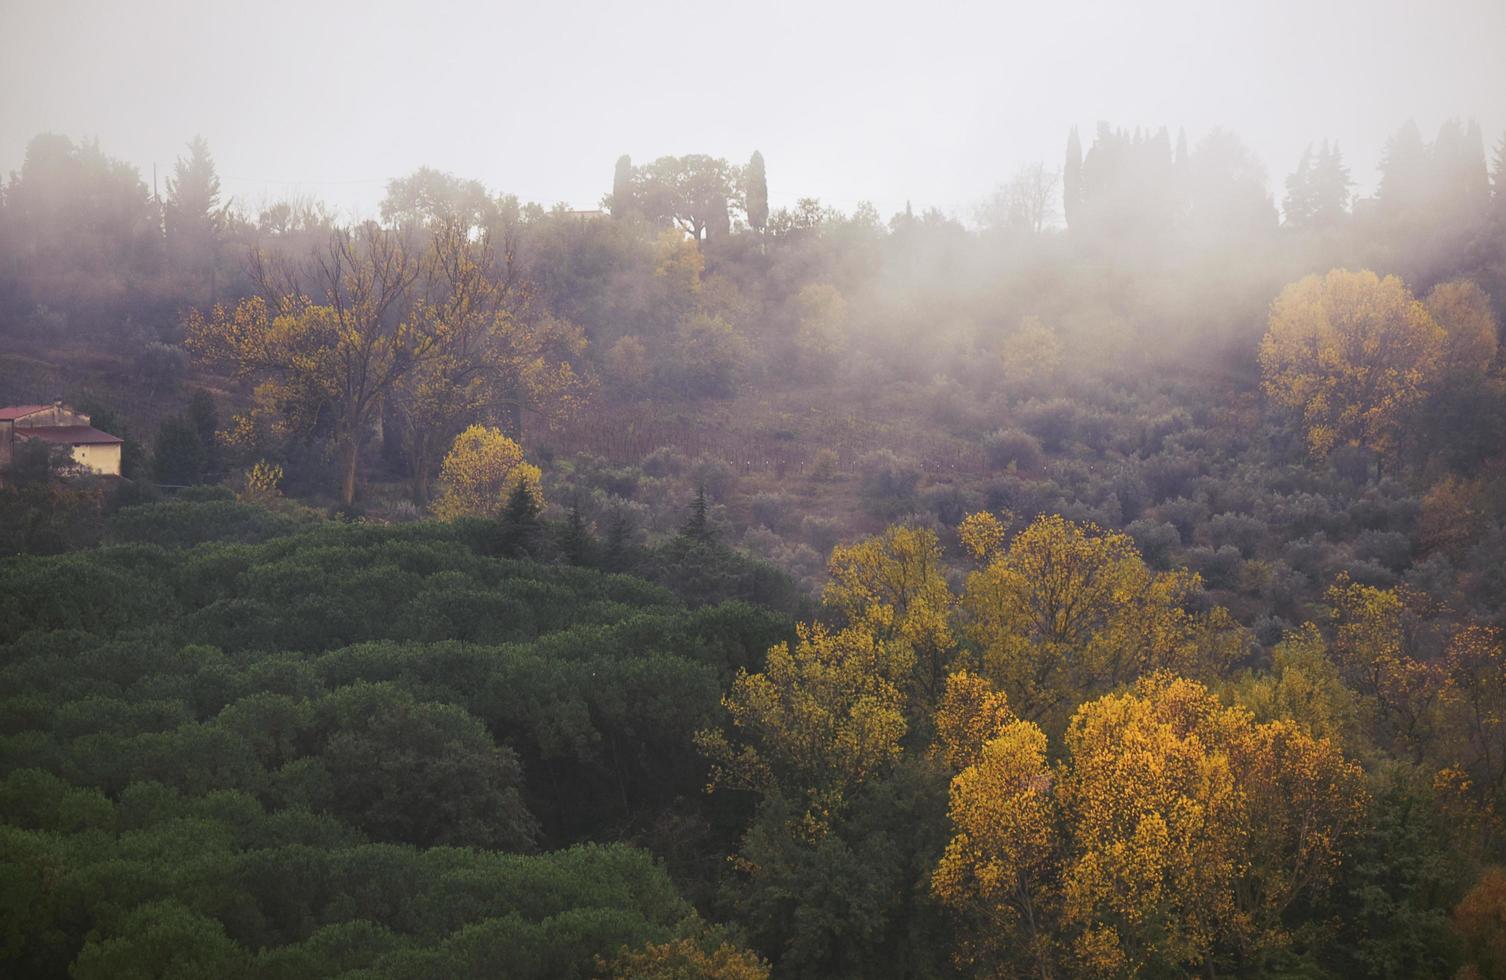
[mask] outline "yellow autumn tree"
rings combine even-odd
[[[1253,954],[1282,948],[1292,940],[1281,930],[1282,914],[1293,901],[1329,887],[1366,806],[1362,771],[1326,740],[1315,738],[1288,720],[1260,724],[1243,708],[1225,706],[1201,684],[1160,672],[1078,708],[1066,732],[1062,761],[1048,765],[1045,734],[1029,722],[1011,721],[997,726],[952,783],[950,806],[953,836],[931,879],[936,896],[962,913],[962,957],[979,972],[1126,976],[1193,972],[1220,950]]]
[[[185,344],[201,361],[232,370],[237,376],[257,385],[257,402],[290,427],[310,429],[318,418],[331,421],[340,477],[340,498],[347,506],[354,501],[361,445],[383,403],[405,376],[446,349],[453,337],[438,324],[410,315],[418,281],[433,272],[432,262],[406,248],[399,235],[367,225],[359,232],[336,232],[314,265],[308,288],[275,274],[257,255],[251,273],[262,294],[229,307],[215,306],[208,318],[193,310],[185,320]]]
[[[1324,458],[1335,445],[1357,445],[1385,454],[1394,447],[1397,430],[1407,411],[1422,399],[1438,373],[1445,335],[1425,306],[1416,300],[1398,277],[1334,269],[1325,276],[1309,276],[1286,287],[1272,305],[1266,334],[1258,350],[1266,394],[1279,404],[1300,413],[1311,453]]]
[[[1246,820],[1226,746],[1234,720],[1200,684],[1158,676],[1140,681],[1130,693],[1108,696],[1081,706],[1065,735],[1068,759],[1061,777],[1061,796],[1073,841],[1062,879],[1065,923],[1078,930],[1074,955],[1089,973],[1134,975],[1148,969],[1198,965],[1205,960],[1219,934],[1235,919],[1235,883],[1241,872]]]
[[[954,598],[946,582],[942,550],[935,531],[899,524],[875,536],[833,548],[828,564],[830,578],[823,594],[823,602],[886,643],[902,642],[913,652],[916,669],[913,688],[917,701],[929,705],[939,698],[954,641],[948,621]]]
[[[1055,332],[1036,316],[1024,316],[1015,331],[1008,336],[1001,346],[1000,355],[1001,374],[1006,383],[1017,385],[1027,382],[1043,383],[1051,381],[1059,371],[1062,360],[1062,345]]]
[[[987,511],[970,514],[958,526],[959,537],[965,548],[974,559],[981,561],[991,559],[1001,551],[1005,537],[1006,527],[1012,520],[1012,514],[1006,514],[1004,520]]]
[[[650,943],[638,949],[622,951],[608,967],[606,975],[615,980],[767,980],[770,974],[769,964],[753,952],[728,943],[722,943],[710,949],[693,939],[684,938],[661,943]]]
[[[931,879],[933,893],[944,904],[960,912],[966,925],[957,955],[960,964],[981,975],[1008,975],[1010,967],[1048,977],[1052,975],[1057,893],[1058,821],[1053,774],[1046,760],[1046,735],[1036,726],[1023,720],[1004,723],[977,751],[971,763],[951,781],[949,816],[955,830]]]
[[[947,676],[944,694],[936,710],[934,752],[955,772],[975,763],[983,746],[1015,718],[1008,706],[1007,697],[992,686],[985,678],[967,671],[958,671]]]
[[[1489,297],[1481,287],[1471,280],[1461,279],[1439,284],[1430,291],[1426,299],[1427,310],[1444,332],[1440,366],[1442,374],[1457,381],[1479,380],[1490,370],[1496,358],[1499,342],[1499,325],[1494,314]]]
[[[740,671],[723,701],[731,720],[733,731],[705,730],[695,736],[700,750],[712,761],[711,790],[723,786],[765,793],[779,792],[805,806],[799,830],[808,838],[822,837],[855,788],[891,764],[901,753],[900,741],[906,730],[902,686],[913,668],[908,652],[882,643],[861,626],[831,632],[820,625],[800,625],[795,645],[781,644],[769,650],[763,672]]]
[[[456,437],[441,466],[439,496],[432,508],[435,515],[444,521],[464,516],[495,517],[502,511],[513,492],[521,483],[526,486],[540,508],[544,504],[541,486],[541,470],[525,461],[521,447],[497,428],[473,424]]]
[[[1441,664],[1416,654],[1414,647],[1430,611],[1427,597],[1406,588],[1382,589],[1354,582],[1343,573],[1327,593],[1331,636],[1329,652],[1346,684],[1360,695],[1370,712],[1377,738],[1420,757],[1435,728],[1445,677]]]
[[[1081,698],[1126,682],[1147,671],[1165,668],[1196,676],[1216,673],[1235,654],[1241,633],[1222,609],[1196,615],[1186,607],[1200,586],[1198,576],[1185,570],[1161,573],[1148,568],[1129,537],[1054,515],[1039,517],[981,570],[969,576],[961,604],[964,631],[981,653],[984,671],[1001,685],[1016,712],[1032,721],[1053,717],[1059,722]]]

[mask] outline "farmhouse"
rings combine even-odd
[[[29,439],[70,448],[74,463],[84,471],[107,476],[120,476],[122,439],[92,427],[90,417],[58,402],[48,405],[25,405],[0,408],[0,469],[8,466],[12,460],[17,446]]]

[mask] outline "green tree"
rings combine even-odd
[[[749,226],[760,233],[765,229],[768,219],[768,192],[764,158],[760,152],[754,151],[745,172],[745,205]]]

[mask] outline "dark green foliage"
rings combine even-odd
[[[768,192],[765,162],[761,152],[755,151],[752,155],[746,169],[744,195],[745,208],[750,227],[757,231],[763,231],[768,221]]]
[[[206,469],[205,453],[199,433],[192,423],[185,416],[172,416],[162,422],[153,445],[152,469],[154,479],[160,484],[187,486],[203,482]]]
[[[112,547],[0,563],[0,914],[0,974],[7,976],[316,976],[422,977],[485,974],[506,962],[509,977],[586,977],[622,946],[675,938],[694,926],[691,911],[650,853],[623,845],[570,847],[583,840],[640,840],[667,854],[684,843],[666,827],[694,828],[700,855],[725,854],[734,828],[701,792],[707,775],[690,735],[718,719],[720,695],[738,669],[753,668],[790,627],[784,617],[735,602],[692,609],[664,587],[583,567],[496,558],[492,545],[508,521],[396,526],[301,523],[206,493],[116,514]],[[711,870],[677,856],[677,865],[707,895]],[[538,523],[537,547],[549,554],[558,533]],[[520,507],[510,518],[538,520],[536,509]],[[566,847],[533,857],[508,852]]]

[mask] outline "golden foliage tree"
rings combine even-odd
[[[822,836],[853,790],[897,759],[906,726],[901,686],[913,668],[909,652],[880,642],[867,629],[852,627],[833,633],[818,625],[800,625],[795,645],[781,644],[770,649],[762,673],[739,672],[723,702],[731,718],[735,738],[720,730],[701,731],[696,737],[699,748],[712,760],[711,789],[724,786],[765,793],[778,792],[805,804],[801,830],[808,837]]]
[[[770,974],[769,964],[753,952],[727,943],[722,943],[709,950],[692,938],[684,938],[662,943],[651,943],[639,949],[622,951],[610,965],[608,975],[615,980],[767,980]]]
[[[1379,733],[1420,759],[1435,727],[1445,677],[1440,664],[1415,653],[1429,606],[1425,596],[1405,588],[1381,589],[1351,581],[1345,573],[1327,592],[1331,630],[1330,653],[1344,680],[1369,706]]]
[[[502,511],[511,495],[520,484],[525,485],[539,506],[543,506],[540,469],[525,461],[521,447],[497,428],[473,424],[456,437],[441,466],[440,495],[433,505],[434,514],[445,521],[464,516],[495,517]]]
[[[824,604],[843,613],[849,623],[863,627],[884,643],[902,642],[913,652],[916,669],[914,689],[918,701],[932,705],[941,692],[947,660],[954,643],[948,620],[954,599],[945,579],[942,550],[936,534],[928,529],[899,525],[850,545],[834,547],[828,563],[830,579],[823,593]]]
[[[411,316],[415,284],[426,271],[425,261],[405,248],[397,235],[368,225],[359,232],[337,232],[314,263],[314,289],[305,292],[292,277],[281,283],[264,262],[256,261],[252,273],[263,293],[229,308],[217,305],[208,318],[193,310],[186,319],[186,345],[201,359],[231,368],[238,376],[258,383],[258,401],[276,407],[285,424],[306,427],[323,414],[332,420],[340,474],[340,498],[347,506],[354,501],[360,446],[382,403],[406,375],[435,356],[449,340],[433,323]]]
[[[1326,740],[1314,738],[1287,720],[1258,724],[1246,709],[1226,707],[1199,683],[1161,673],[1142,678],[1127,691],[1084,704],[1076,712],[1065,735],[1065,757],[1053,767],[1047,763],[1045,734],[1028,721],[1005,722],[952,782],[950,811],[955,833],[931,880],[936,897],[964,914],[964,957],[995,970],[1028,970],[1051,977],[1065,961],[1084,974],[1117,976],[1188,971],[1208,963],[1217,950],[1278,948],[1290,941],[1281,928],[1281,913],[1299,896],[1313,894],[1331,884],[1345,845],[1357,830],[1366,804],[1361,771]]]
[[[955,831],[931,879],[933,892],[943,903],[963,913],[969,925],[957,959],[981,973],[1010,960],[1050,977],[1057,892],[1057,862],[1060,852],[1058,806],[1054,793],[1054,776],[1046,760],[1046,736],[1035,724],[1013,720],[995,731],[951,784],[949,814]],[[1023,950],[1014,949],[1017,937],[1023,937]]]
[[[1196,575],[1183,570],[1158,574],[1144,563],[1129,536],[1053,516],[1037,518],[985,567],[969,577],[961,603],[964,630],[982,654],[984,671],[1001,685],[1018,714],[1033,720],[1062,715],[1078,699],[1129,681],[1147,671],[1164,668],[1190,674],[1213,673],[1224,665],[1238,639],[1237,631],[1223,609],[1199,616],[1185,607],[1200,585]]]
[[[1490,370],[1496,359],[1499,341],[1499,326],[1491,306],[1490,298],[1480,286],[1470,280],[1459,279],[1437,285],[1427,294],[1426,303],[1428,311],[1444,332],[1440,368],[1445,377],[1460,380],[1479,380]]]
[[[1272,305],[1266,334],[1258,350],[1266,392],[1274,401],[1301,414],[1310,451],[1322,458],[1337,444],[1364,446],[1383,454],[1393,449],[1397,430],[1407,410],[1422,399],[1438,372],[1446,337],[1425,306],[1416,300],[1398,277],[1334,269],[1325,276],[1309,276],[1286,287]]]
[[[935,725],[935,751],[952,770],[960,770],[974,763],[983,746],[1014,719],[1005,695],[994,688],[985,678],[967,671],[958,671],[947,676],[944,694],[936,710]]]

